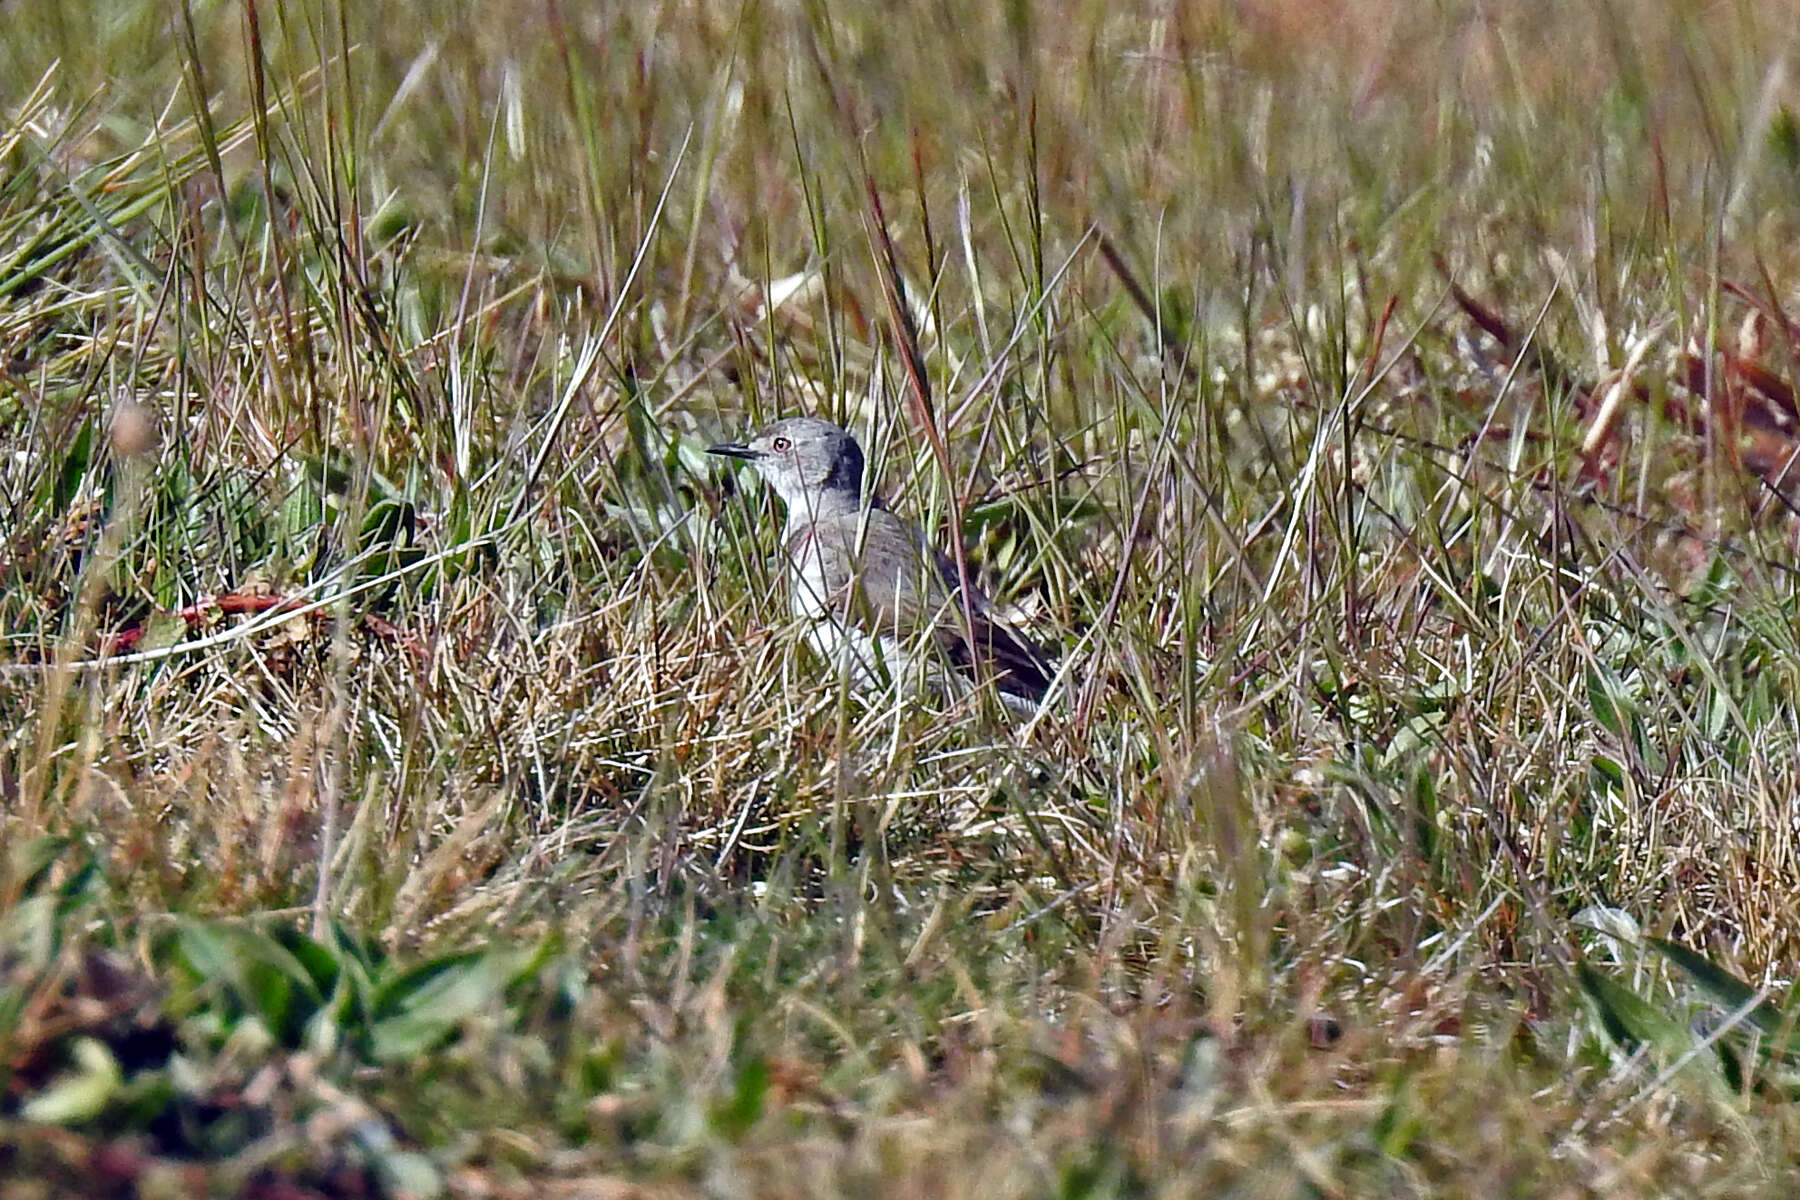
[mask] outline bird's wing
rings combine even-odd
[[[916,528],[884,509],[873,509],[821,518],[790,538],[789,550],[807,594],[801,599],[811,612],[862,621],[874,629],[905,639],[938,622],[949,600]]]
[[[1042,699],[1056,670],[1047,654],[1031,640],[995,618],[990,599],[971,576],[970,583],[973,647],[963,635],[962,618],[954,598],[936,636],[951,664],[972,677],[982,680],[992,675],[1000,691],[1035,701]],[[940,552],[930,550],[946,591],[953,598],[961,594],[956,565]]]
[[[978,612],[974,617],[973,646],[962,635],[959,620],[939,633],[938,639],[953,666],[976,679],[992,677],[1000,692],[1034,701],[1041,700],[1048,690],[1056,669],[1046,654],[1030,639],[996,620],[991,615]]]
[[[974,619],[973,642],[965,635],[955,568],[944,556],[934,551],[915,527],[884,509],[875,509],[818,520],[790,542],[802,585],[810,592],[808,612],[864,622],[869,628],[904,640],[928,632],[954,667],[977,680],[992,677],[1001,691],[1033,700],[1042,698],[1055,671],[1047,655],[1032,642],[993,617],[988,599],[971,580],[971,613]]]

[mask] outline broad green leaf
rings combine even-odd
[[[1624,694],[1617,681],[1597,668],[1590,668],[1587,673],[1588,701],[1596,721],[1609,732],[1620,738],[1626,737],[1628,718],[1632,710],[1631,702]]]
[[[1577,964],[1577,977],[1609,1036],[1627,1050],[1646,1046],[1668,1054],[1678,1055],[1692,1048],[1693,1040],[1688,1030],[1662,1010],[1590,964],[1584,962]]]
[[[394,1061],[421,1054],[446,1040],[467,1020],[498,1005],[522,958],[518,952],[494,951],[453,956],[446,964],[432,964],[429,974],[410,973],[403,987],[384,996],[381,1008],[393,1014],[376,1020],[370,1030],[371,1052],[380,1061]]]
[[[306,1022],[325,998],[318,982],[298,957],[275,938],[247,927],[184,919],[179,926],[178,944],[190,967],[201,981],[215,980],[228,989],[241,1008],[256,1015],[284,1044],[295,1045]]]
[[[1671,941],[1650,937],[1646,942],[1689,974],[1717,1005],[1731,1012],[1742,1010],[1756,1000],[1757,990],[1696,952]],[[1786,1035],[1789,1039],[1785,1049],[1790,1053],[1800,1050],[1800,1039],[1796,1039],[1794,1022],[1769,1000],[1765,999],[1748,1008],[1747,1019],[1759,1031],[1772,1037]]]
[[[117,1062],[105,1044],[93,1038],[84,1037],[76,1040],[71,1049],[76,1064],[72,1071],[58,1077],[44,1090],[21,1106],[21,1115],[31,1121],[61,1125],[77,1124],[97,1118],[121,1091],[123,1078]]]

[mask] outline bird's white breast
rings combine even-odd
[[[889,679],[910,689],[929,675],[937,675],[937,663],[919,647],[906,645],[894,632],[869,630],[866,624],[867,613],[858,611],[855,587],[844,587],[846,574],[840,563],[837,570],[827,569],[825,555],[836,551],[835,545],[825,543],[809,529],[792,536],[789,542],[791,608],[796,618],[805,623],[807,644],[836,670],[845,671],[852,685],[863,691],[878,689]]]

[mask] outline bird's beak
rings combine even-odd
[[[746,444],[738,443],[726,443],[712,446],[707,450],[710,454],[739,459],[753,461],[759,457],[758,453]]]

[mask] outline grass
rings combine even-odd
[[[0,1194],[317,1196],[1789,1194],[1795,1186],[1800,747],[1794,539],[1796,134],[1789,13],[1764,2],[1684,15],[1647,2],[1420,12],[1398,5],[932,7],[444,5],[429,14],[290,3],[77,6],[18,0],[0,44],[0,730]],[[1029,727],[967,702],[866,698],[820,682],[780,592],[772,502],[704,446],[797,411],[852,423],[898,508],[940,532],[960,524],[974,564],[1032,635],[1066,656],[1060,697]]]

